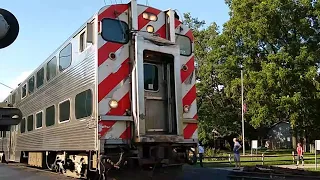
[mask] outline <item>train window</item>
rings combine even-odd
[[[44,68],[43,67],[37,72],[36,77],[36,87],[38,88],[42,86],[44,82]]]
[[[14,92],[12,95],[12,104],[15,104],[16,97],[16,93]]]
[[[40,112],[36,114],[36,128],[41,128],[42,126],[42,120],[43,114],[44,113]]]
[[[66,69],[71,65],[72,59],[72,45],[70,42],[68,45],[63,48],[60,52],[59,57],[59,71],[61,72]]]
[[[2,131],[2,137],[4,137],[5,139],[6,135],[6,131]]]
[[[26,84],[22,86],[21,90],[22,92],[21,91],[22,95],[21,93],[23,99],[26,95],[27,89],[27,85]]]
[[[47,75],[47,81],[48,81],[54,77],[55,77],[57,72],[56,73],[57,59],[58,58],[54,57],[47,63],[47,69],[46,67]]]
[[[180,55],[186,56],[190,56],[192,53],[192,44],[190,38],[186,36],[182,35],[176,34],[176,41],[177,43],[180,47]]]
[[[124,44],[128,43],[129,38],[128,33],[129,30],[128,25],[126,22],[116,19],[112,19],[106,18],[102,20],[102,31],[101,35],[104,40],[112,42]]]
[[[29,94],[32,94],[34,91],[35,78],[33,75],[28,81],[28,90]]]
[[[85,32],[85,31],[81,33],[80,38],[80,43],[79,48],[80,52],[83,52],[86,47]]]
[[[32,131],[34,126],[33,120],[34,122],[34,117],[35,116],[31,115],[27,117],[27,129],[28,131]]]
[[[53,106],[55,105],[51,106],[46,109],[46,114],[45,112],[46,116],[46,120],[45,118],[46,121],[46,125],[47,127],[50,126],[51,126],[55,124],[55,106]]]
[[[92,112],[92,104],[93,106],[92,99],[92,92],[89,88],[89,90],[84,91],[76,95],[75,100],[75,113],[76,119],[80,119],[86,117],[91,116]]]
[[[158,91],[159,86],[158,73],[158,67],[156,65],[148,64],[144,64],[144,89],[147,90],[154,91]]]
[[[59,105],[59,120],[60,122],[64,122],[70,120],[70,101],[68,100],[66,101],[65,101],[60,104]]]
[[[20,132],[23,133],[25,132],[25,125],[26,121],[25,123],[26,119],[24,117],[21,121],[20,126]]]

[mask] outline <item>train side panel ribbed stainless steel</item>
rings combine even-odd
[[[34,130],[29,132],[20,133],[20,123],[16,129],[16,135],[11,137],[11,141],[16,142],[10,144],[10,137],[2,141],[8,149],[4,149],[6,160],[20,161],[20,156],[22,151],[74,151],[97,150],[96,128],[97,126],[96,94],[97,60],[97,47],[96,43],[92,45],[87,43],[87,47],[83,52],[79,52],[79,37],[87,22],[66,41],[40,66],[12,92],[16,94],[16,100],[14,105],[22,111],[23,117],[27,119],[28,115],[34,115]],[[28,80],[32,75],[36,75],[37,71],[44,67],[55,55],[59,63],[59,53],[70,41],[72,44],[72,64],[64,71],[58,74],[53,78],[38,89],[36,87],[34,92],[21,100],[21,88]],[[93,107],[91,116],[80,120],[75,118],[75,96],[90,88],[92,92],[92,105]],[[62,123],[59,122],[59,103],[69,99],[71,108],[70,113],[70,121]],[[55,104],[55,124],[46,128],[45,113],[45,109]],[[43,111],[42,128],[36,130],[36,113]],[[11,154],[16,157],[8,158]],[[91,22],[96,15],[88,21]],[[8,135],[13,133],[8,131]],[[26,128],[27,130],[27,121]]]

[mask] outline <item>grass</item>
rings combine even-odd
[[[262,164],[262,158],[260,157],[250,157],[251,153],[247,151],[246,157],[241,156],[241,166],[247,166],[247,167],[259,165],[271,165],[269,166],[280,165],[295,165],[296,163],[296,158],[294,162],[293,163],[292,150],[280,150],[276,151],[258,151],[257,155],[261,157],[262,153],[265,155],[264,159],[264,163]],[[231,165],[227,157],[229,154],[228,152],[223,152],[213,153],[209,151],[208,153],[208,150],[206,155],[205,153],[205,157],[226,157],[226,158],[223,159],[219,158],[207,158],[203,160],[203,163],[205,167],[234,167],[233,153],[232,155],[231,153]],[[305,153],[304,156],[304,163],[307,164],[314,164],[315,162],[314,158],[314,154],[309,153]],[[267,157],[271,155],[273,156],[277,156],[275,157]],[[255,152],[252,156],[256,156]],[[196,166],[200,166],[198,162]],[[319,163],[320,165],[320,161],[318,158]],[[320,170],[320,166],[319,164],[319,168]]]
[[[312,168],[305,168],[306,171],[319,172],[320,172],[320,167],[316,168],[318,169]]]

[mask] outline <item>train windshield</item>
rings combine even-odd
[[[102,20],[102,31],[101,35],[104,40],[117,43],[126,44],[128,41],[129,40],[128,35],[129,27],[128,29],[128,24],[123,21],[116,19],[110,19],[106,18]]]
[[[180,54],[184,56],[190,56],[192,52],[192,44],[190,39],[189,38],[189,37],[177,34],[176,35],[176,41],[178,45],[179,43],[180,49]]]

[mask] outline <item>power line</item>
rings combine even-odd
[[[15,89],[5,84],[0,82],[0,84],[4,86],[13,90]]]

